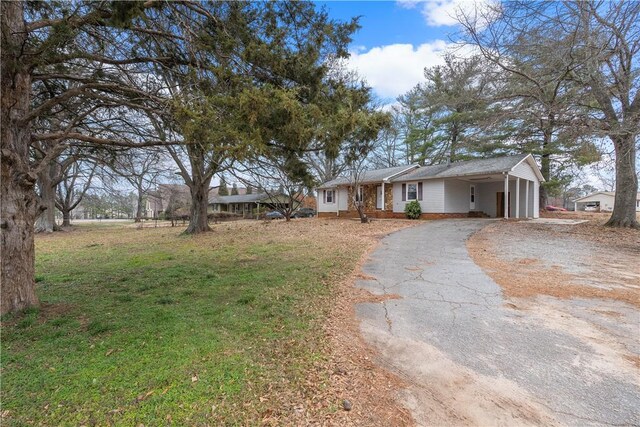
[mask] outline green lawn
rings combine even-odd
[[[216,225],[213,233],[195,237],[182,236],[177,228],[88,227],[36,238],[38,292],[43,308],[2,320],[2,384],[1,393],[3,425],[85,425],[125,424],[254,425],[266,416],[286,412],[281,396],[302,396],[309,385],[305,384],[306,374],[326,353],[321,325],[330,302],[331,283],[350,272],[367,245],[342,234],[342,248],[334,251],[327,237],[341,225],[312,222]]]

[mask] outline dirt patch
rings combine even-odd
[[[624,357],[634,365],[638,369],[640,369],[640,356],[638,355],[624,355]]]
[[[65,315],[73,311],[74,305],[66,303],[50,303],[42,302],[34,313],[36,316],[38,323],[42,324]],[[4,327],[14,326],[31,314],[28,312],[24,312],[10,317],[8,319],[1,322],[3,328]]]
[[[487,226],[472,236],[467,242],[467,248],[474,261],[501,286],[506,297],[532,297],[538,295],[547,295],[559,298],[598,298],[622,301],[640,308],[640,266],[637,261],[640,256],[640,230],[602,228],[601,221],[569,226],[543,225],[525,222],[501,222]]]

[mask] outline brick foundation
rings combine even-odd
[[[376,211],[365,212],[368,218],[376,219],[406,219],[406,214],[399,212],[395,212],[378,210]],[[468,218],[472,216],[466,212],[464,213],[422,213],[420,219],[428,220],[454,218]],[[335,212],[318,212],[318,218],[345,218],[350,219],[355,218],[359,218],[357,211],[340,211],[338,216]]]

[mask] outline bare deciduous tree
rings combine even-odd
[[[57,191],[55,203],[58,210],[62,213],[63,218],[62,227],[68,227],[71,225],[71,213],[82,201],[85,195],[90,188],[97,166],[95,162],[79,161],[75,161],[57,186]]]
[[[131,149],[124,153],[120,152],[110,161],[110,166],[117,175],[123,178],[133,187],[136,192],[137,198],[137,204],[135,218],[135,222],[141,222],[144,208],[144,198],[148,191],[157,185],[158,179],[167,175],[167,169],[164,160],[163,154],[160,150],[151,148],[152,149]]]
[[[606,136],[612,142],[616,155],[616,195],[613,213],[607,225],[623,227],[638,227],[635,211],[635,197],[638,187],[636,168],[637,147],[640,124],[640,71],[638,66],[640,51],[640,2],[607,2],[595,0],[577,2],[537,2],[513,1],[496,5],[488,10],[478,10],[475,14],[459,13],[459,19],[465,28],[471,42],[480,49],[483,55],[511,75],[522,87],[514,92],[526,102],[533,101],[538,107],[537,125],[542,134],[542,174],[547,172],[556,141],[563,143],[562,138],[574,141],[585,135]]]

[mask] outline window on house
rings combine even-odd
[[[334,203],[334,190],[324,190],[324,193],[325,203]]]
[[[406,187],[406,200],[409,201],[417,200],[418,196],[418,187],[417,183],[408,183]]]
[[[470,188],[470,202],[473,203],[475,202],[475,187],[473,184]]]

